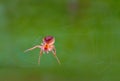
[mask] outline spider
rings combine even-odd
[[[40,52],[38,60],[38,64],[40,64],[40,59],[43,53],[46,52],[47,53],[52,52],[58,63],[61,64],[59,59],[58,58],[56,54],[56,49],[54,45],[55,41],[55,38],[52,36],[48,36],[44,37],[42,41],[44,42],[40,44],[42,45],[37,45],[24,51],[25,52],[31,51],[32,50],[36,48],[40,48],[41,49]]]

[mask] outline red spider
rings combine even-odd
[[[54,45],[55,41],[55,38],[52,36],[47,36],[43,38],[43,43],[40,44],[42,45],[37,45],[31,48],[26,50],[25,52],[30,51],[36,48],[40,48],[41,50],[40,49],[40,54],[38,60],[38,64],[40,64],[40,57],[42,56],[43,52],[50,53],[48,52],[52,52],[54,56],[57,60],[59,64],[61,64],[56,54],[56,50]]]

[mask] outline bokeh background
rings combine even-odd
[[[0,0],[0,81],[120,81],[120,24],[120,0]],[[39,49],[34,50],[26,53],[24,53],[24,50],[39,44],[42,42],[42,38],[47,35],[53,35],[56,39],[55,45],[57,50],[57,55],[61,61],[61,65],[58,64],[56,60],[53,56],[52,53],[48,54],[43,54],[41,61],[41,65],[38,65],[37,62],[39,53]]]

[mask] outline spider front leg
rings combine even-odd
[[[56,51],[55,46],[52,51],[52,52],[54,56],[57,60],[57,61],[60,65],[61,63],[56,54]]]
[[[36,48],[40,48],[40,45],[37,45],[24,51],[25,52],[31,51],[32,50]]]
[[[43,53],[43,51],[41,49],[38,60],[38,64],[40,64],[40,60]]]

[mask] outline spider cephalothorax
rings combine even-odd
[[[40,53],[38,61],[38,64],[40,64],[40,57],[42,56],[43,52],[50,53],[48,52],[52,52],[55,57],[60,65],[60,62],[57,56],[56,55],[56,50],[54,45],[55,39],[53,36],[47,36],[43,38],[43,43],[40,44],[42,45],[37,45],[31,48],[26,50],[25,52],[32,50],[36,48],[40,48],[40,50],[41,48]]]

